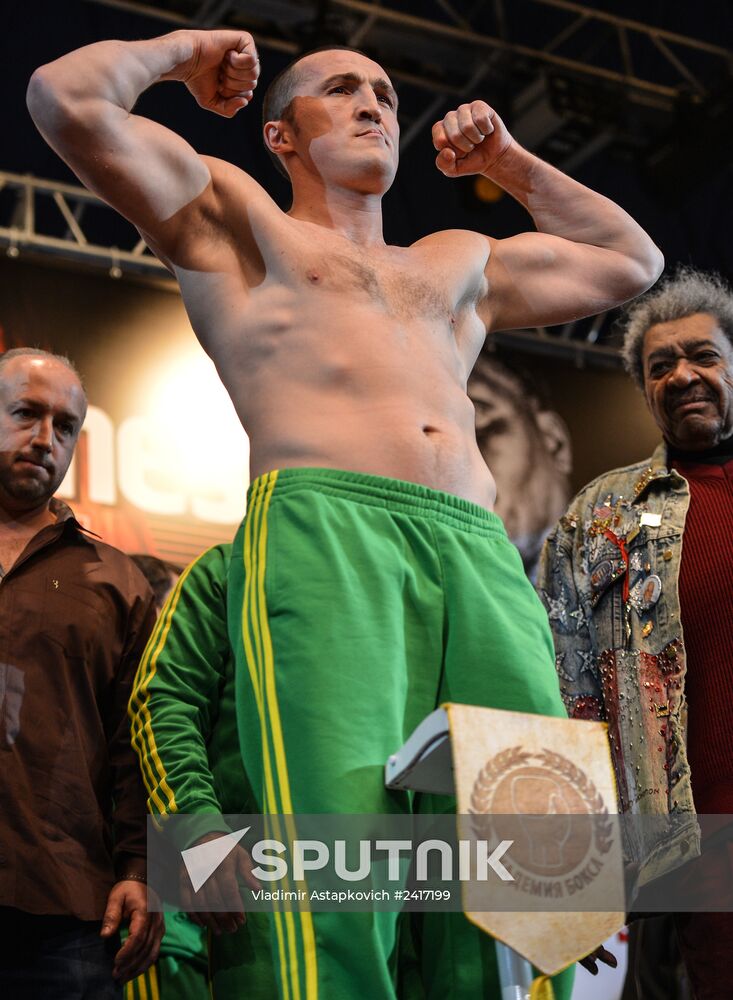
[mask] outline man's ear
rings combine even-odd
[[[536,413],[536,422],[545,443],[547,450],[552,456],[559,471],[566,475],[572,473],[572,449],[569,431],[563,419],[555,411],[547,410],[541,410]]]
[[[286,121],[268,121],[264,127],[264,138],[265,144],[270,151],[276,155],[292,151],[291,132]]]

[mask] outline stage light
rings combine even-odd
[[[478,200],[485,203],[496,203],[502,198],[504,193],[503,189],[488,178],[481,175],[477,175],[474,181],[474,193]]]
[[[186,505],[202,518],[221,522],[238,520],[242,513],[248,478],[249,443],[213,364],[203,353],[193,348],[195,352],[177,358],[156,372],[146,387],[144,425],[139,428],[138,446],[144,448],[148,458],[146,479],[150,489],[164,495],[187,497]]]

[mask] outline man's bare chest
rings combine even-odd
[[[449,314],[453,305],[450,290],[437,274],[417,266],[415,262],[398,262],[374,259],[368,255],[346,254],[334,250],[314,254],[300,260],[294,277],[310,288],[320,288],[338,293],[366,298],[392,315],[422,316],[440,316]]]
[[[468,303],[475,304],[479,288],[472,288],[470,280],[450,266],[442,266],[434,256],[409,248],[389,248],[375,252],[344,245],[344,241],[324,239],[317,241],[295,241],[281,248],[277,269],[285,285],[292,290],[310,298],[320,292],[347,302],[360,303],[400,319],[444,319],[447,323],[454,313]]]

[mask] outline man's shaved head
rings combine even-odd
[[[316,53],[328,51],[346,51],[355,53],[366,58],[371,58],[360,50],[349,46],[327,45],[310,50],[300,55],[276,75],[265,92],[263,104],[263,127],[267,122],[285,120],[295,125],[291,111],[292,100],[303,77],[300,64],[306,58]],[[268,148],[268,153],[279,172],[289,180],[288,174],[279,157]]]
[[[0,373],[14,358],[23,357],[35,357],[53,361],[64,365],[76,376],[83,388],[83,381],[79,372],[70,358],[65,355],[58,354],[47,351],[40,348],[28,347],[22,347],[18,348],[13,348],[1,354],[0,355]]]

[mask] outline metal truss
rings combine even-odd
[[[692,85],[698,93],[705,94],[707,89],[687,65],[686,56],[694,50],[723,60],[733,68],[733,54],[728,49],[636,21],[601,12],[589,6],[564,0],[532,0],[532,3],[560,9],[572,15],[569,22],[542,48],[526,44],[520,39],[515,40],[474,30],[469,19],[461,14],[445,0],[440,0],[439,7],[446,15],[446,19],[439,21],[387,8],[374,0],[332,0],[332,6],[360,14],[367,20],[370,28],[382,23],[406,29],[409,33],[429,35],[457,43],[466,49],[483,50],[497,50],[544,64],[619,84],[631,91],[638,91],[663,99],[676,99],[681,85]],[[613,27],[613,44],[624,69],[617,71],[602,65],[602,57],[584,60],[563,55],[561,50],[576,32],[588,25]],[[667,85],[635,73],[629,41],[630,35],[636,35],[654,46],[680,77],[677,85]],[[495,0],[499,24],[507,24],[502,0]],[[615,61],[604,38],[605,60]],[[686,51],[682,53],[673,49],[672,44]]]
[[[553,8],[564,22],[543,47],[529,42],[521,24],[514,23],[515,38],[509,36],[506,0],[493,0],[492,17],[483,16],[488,3],[442,0],[421,4],[384,4],[379,0],[325,0],[311,4],[296,0],[278,0],[265,4],[258,0],[164,0],[154,4],[125,0],[88,0],[100,4],[192,27],[236,26],[249,27],[263,46],[294,53],[302,48],[303,38],[340,34],[352,46],[384,45],[408,56],[412,62],[429,61],[430,56],[439,54],[438,44],[451,47],[458,64],[474,73],[473,57],[490,52],[499,52],[545,67],[567,71],[621,86],[630,96],[666,107],[688,88],[705,97],[708,87],[691,63],[691,57],[719,62],[714,74],[733,70],[733,53],[729,48],[636,20],[620,17],[571,0],[524,0],[525,23],[532,20],[532,8]],[[635,69],[634,50],[645,44],[657,51],[673,78],[666,81]],[[440,91],[448,81],[432,65],[428,74],[418,71],[409,75],[416,84]],[[434,17],[419,16],[401,7],[432,10]],[[436,45],[432,53],[424,44],[432,40]],[[586,34],[578,52],[578,35]],[[384,29],[388,29],[392,38],[385,38]]]
[[[513,351],[562,360],[578,368],[597,368],[621,370],[623,365],[620,349],[612,342],[611,331],[613,313],[605,312],[561,327],[502,331],[491,335],[491,340],[495,346]]]
[[[87,0],[94,3],[161,19],[176,27],[230,27],[251,30],[261,48],[293,54],[327,42],[364,48],[380,62],[400,86],[403,152],[424,127],[462,99],[487,96],[500,100],[500,110],[520,143],[569,172],[612,145],[645,149],[671,128],[679,106],[686,102],[702,106],[733,78],[733,53],[728,47],[604,11],[572,0],[268,0],[159,0],[152,4],[129,0]]]
[[[5,246],[7,256],[16,257],[24,250],[57,256],[80,263],[106,267],[111,277],[118,278],[125,273],[170,278],[169,272],[149,251],[135,229],[100,199],[82,187],[0,171],[0,246]],[[108,234],[112,226],[120,241],[116,246],[90,235],[90,229]],[[92,211],[103,218],[90,219]]]

